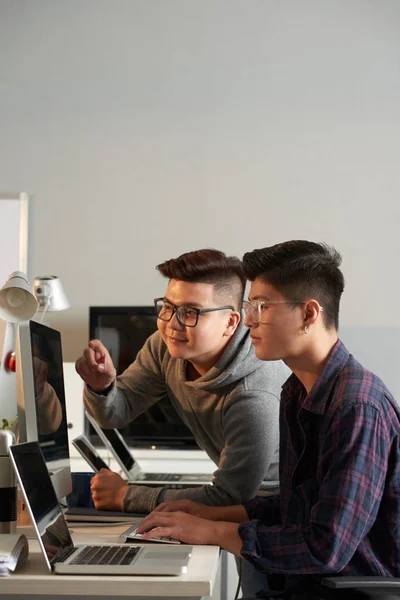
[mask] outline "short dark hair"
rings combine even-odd
[[[236,310],[240,310],[242,304],[246,282],[246,278],[243,272],[243,265],[239,258],[232,256],[227,256],[221,251],[214,249],[208,248],[185,253],[174,259],[167,260],[156,267],[162,275],[170,279],[175,279],[187,282],[213,284],[216,295],[226,303],[231,303]]]
[[[340,299],[345,284],[343,275],[339,268],[341,261],[341,256],[335,249],[324,243],[319,243],[302,240],[292,240],[269,247],[248,252],[243,256],[243,266],[246,277],[252,282],[257,278],[272,285],[289,300],[300,302],[308,298],[315,298],[324,308],[323,317],[325,326],[329,329],[333,327],[338,331],[339,323],[339,307]]]

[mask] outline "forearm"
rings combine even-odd
[[[122,428],[161,399],[166,393],[165,381],[161,373],[160,366],[162,358],[159,346],[163,341],[155,334],[149,338],[133,363],[104,390],[100,390],[96,393],[85,386],[84,395],[84,403],[87,410],[98,422],[101,426],[109,428]]]
[[[159,502],[164,501],[168,502],[177,500],[188,499],[212,507],[228,507],[240,504],[249,498],[241,493],[237,493],[233,480],[228,479],[219,469],[214,477],[213,485],[206,484],[192,488],[174,489],[164,489],[162,496],[160,498]]]
[[[236,523],[220,521],[222,522],[215,523],[210,530],[210,535],[209,544],[218,546],[237,556],[241,556],[242,542],[238,532],[238,526]]]
[[[215,521],[227,522],[234,523],[240,523],[247,520],[248,516],[246,511],[243,505],[233,505],[235,506],[219,507],[209,507],[210,515],[209,519]]]
[[[108,389],[101,393],[96,393],[87,386],[84,389],[84,404],[85,408],[94,419],[98,422],[101,427],[108,428],[121,428],[125,426],[134,419],[153,403],[157,401],[157,398],[151,401],[147,398],[144,400],[140,394],[136,394],[121,387],[117,378]]]
[[[143,513],[147,514],[153,511],[159,503],[158,499],[161,492],[162,492],[162,488],[155,488],[144,486],[129,485],[123,500],[123,510],[126,512]]]
[[[209,499],[198,495],[202,490],[210,488],[212,486],[203,486],[200,488],[187,488],[183,490],[172,490],[162,489],[157,498],[157,504],[172,502],[182,500],[191,500],[202,505],[201,514],[202,518],[214,521],[222,521],[235,522],[239,523],[247,520],[248,516],[247,512],[243,505],[239,504],[222,506],[210,502]]]

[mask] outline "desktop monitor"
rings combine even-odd
[[[48,467],[57,496],[59,500],[71,492],[72,488],[68,442],[68,436],[61,339],[60,332],[35,321],[27,321],[19,324],[17,343],[17,399],[19,434],[19,442],[38,441]]]

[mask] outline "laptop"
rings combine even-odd
[[[85,435],[80,435],[72,440],[72,444],[78,451],[85,460],[97,474],[102,468],[110,470],[109,466],[105,463],[98,453],[94,446],[88,440]]]
[[[212,474],[199,474],[195,473],[187,474],[165,473],[146,473],[142,471],[120,433],[117,429],[104,429],[100,427],[93,417],[86,412],[85,415],[106,447],[111,451],[121,468],[129,483],[137,485],[143,484],[148,485],[162,485],[170,488],[189,487],[194,487],[212,483]]]
[[[74,545],[58,500],[42,453],[38,442],[28,442],[10,446],[10,455],[36,531],[40,547],[49,570],[57,574],[106,575],[149,575],[153,576],[178,575],[186,572],[193,546],[166,545],[162,546],[145,546],[126,544]]]

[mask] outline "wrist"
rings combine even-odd
[[[243,505],[232,505],[234,506],[220,507],[213,507],[211,508],[213,516],[209,518],[216,521],[225,521],[229,522],[238,523],[245,521],[248,519],[246,510]]]
[[[123,511],[124,511],[124,503],[127,490],[128,492],[129,487],[127,484],[123,486],[122,486],[119,491],[117,495],[117,503],[119,507],[118,510]]]
[[[219,522],[213,522],[209,529],[209,544],[218,546],[238,556],[240,555],[242,545],[242,541],[238,532],[239,525],[235,523],[221,521]]]
[[[89,391],[97,395],[105,396],[110,392],[114,382],[114,379],[108,386],[100,388],[94,387],[87,384],[87,387]]]

